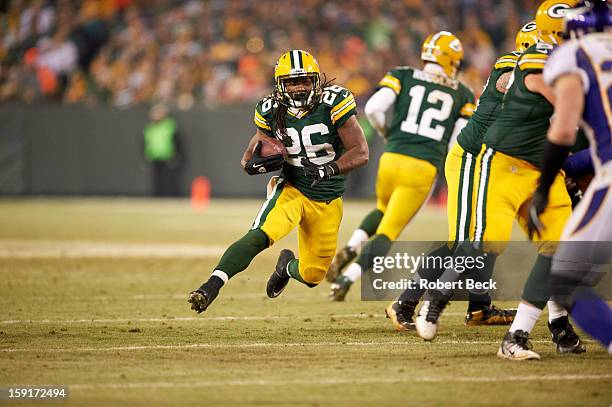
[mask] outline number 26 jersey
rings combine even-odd
[[[312,180],[305,175],[301,161],[304,157],[316,164],[324,164],[338,159],[346,151],[337,130],[352,116],[356,114],[356,103],[354,97],[350,91],[340,86],[334,85],[324,88],[319,103],[309,111],[296,111],[288,110],[285,116],[286,135],[282,135],[278,129],[274,118],[278,111],[279,105],[271,96],[265,97],[257,104],[255,111],[254,122],[257,128],[268,136],[277,138],[283,142],[287,148],[288,156],[283,165],[281,176],[288,182],[294,186],[305,196],[316,201],[329,201],[341,196],[345,190],[345,176],[341,174],[330,178],[318,184],[315,188],[311,187]]]

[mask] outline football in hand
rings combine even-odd
[[[262,148],[260,153],[262,157],[266,157],[279,154],[286,158],[288,154],[286,148],[282,142],[275,138],[269,137],[262,140]]]

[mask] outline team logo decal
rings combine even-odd
[[[536,23],[533,21],[531,21],[523,26],[521,30],[521,32],[528,32],[535,31],[536,29]],[[552,7],[555,7],[559,5],[556,5]]]
[[[561,4],[556,4],[552,6],[547,10],[547,14],[552,18],[563,18],[566,11],[571,8],[569,4],[559,3]]]
[[[462,49],[460,41],[457,39],[455,39],[449,43],[449,47],[456,52],[461,52]]]

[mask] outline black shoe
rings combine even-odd
[[[418,301],[414,302],[398,301],[396,300],[389,305],[385,310],[385,314],[391,321],[397,331],[412,331],[416,330],[413,318],[415,311],[416,305],[418,305]]]
[[[266,293],[269,298],[275,298],[279,296],[287,285],[291,277],[289,275],[288,270],[288,266],[291,261],[295,259],[294,253],[290,250],[285,249],[281,251],[274,271],[269,278],[267,284]]]
[[[551,333],[553,343],[556,343],[557,352],[562,353],[581,353],[586,352],[586,348],[581,342],[580,338],[575,332],[567,316],[563,316],[548,323],[548,326]]]
[[[214,299],[214,298],[205,291],[200,288],[200,289],[193,291],[189,294],[188,302],[191,303],[191,309],[196,311],[197,313],[201,313],[207,309]]]
[[[335,301],[340,302],[344,301],[347,294],[353,282],[347,277],[341,274],[331,286],[331,291],[330,289],[329,297],[330,301]]]
[[[502,309],[498,308],[494,305],[492,305],[487,308],[481,310],[468,312],[465,318],[465,326],[491,325],[509,325],[513,322],[517,312],[517,309]]]
[[[340,275],[345,267],[357,256],[357,252],[350,247],[346,246],[337,253],[332,261],[330,266],[326,275],[326,280],[330,282],[330,283],[334,283]]]

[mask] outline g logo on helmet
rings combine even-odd
[[[552,18],[559,18],[559,19],[563,18],[566,11],[572,7],[568,4],[560,3],[559,4],[555,4],[550,7],[547,11],[548,16]]]
[[[531,32],[536,30],[536,25],[535,21],[532,21],[526,24],[521,28],[521,32]],[[556,5],[552,7],[551,8],[551,9],[556,7],[560,5]]]
[[[454,51],[457,52],[461,52],[462,50],[462,46],[460,41],[458,40],[460,39],[455,39],[449,43],[449,47]]]

